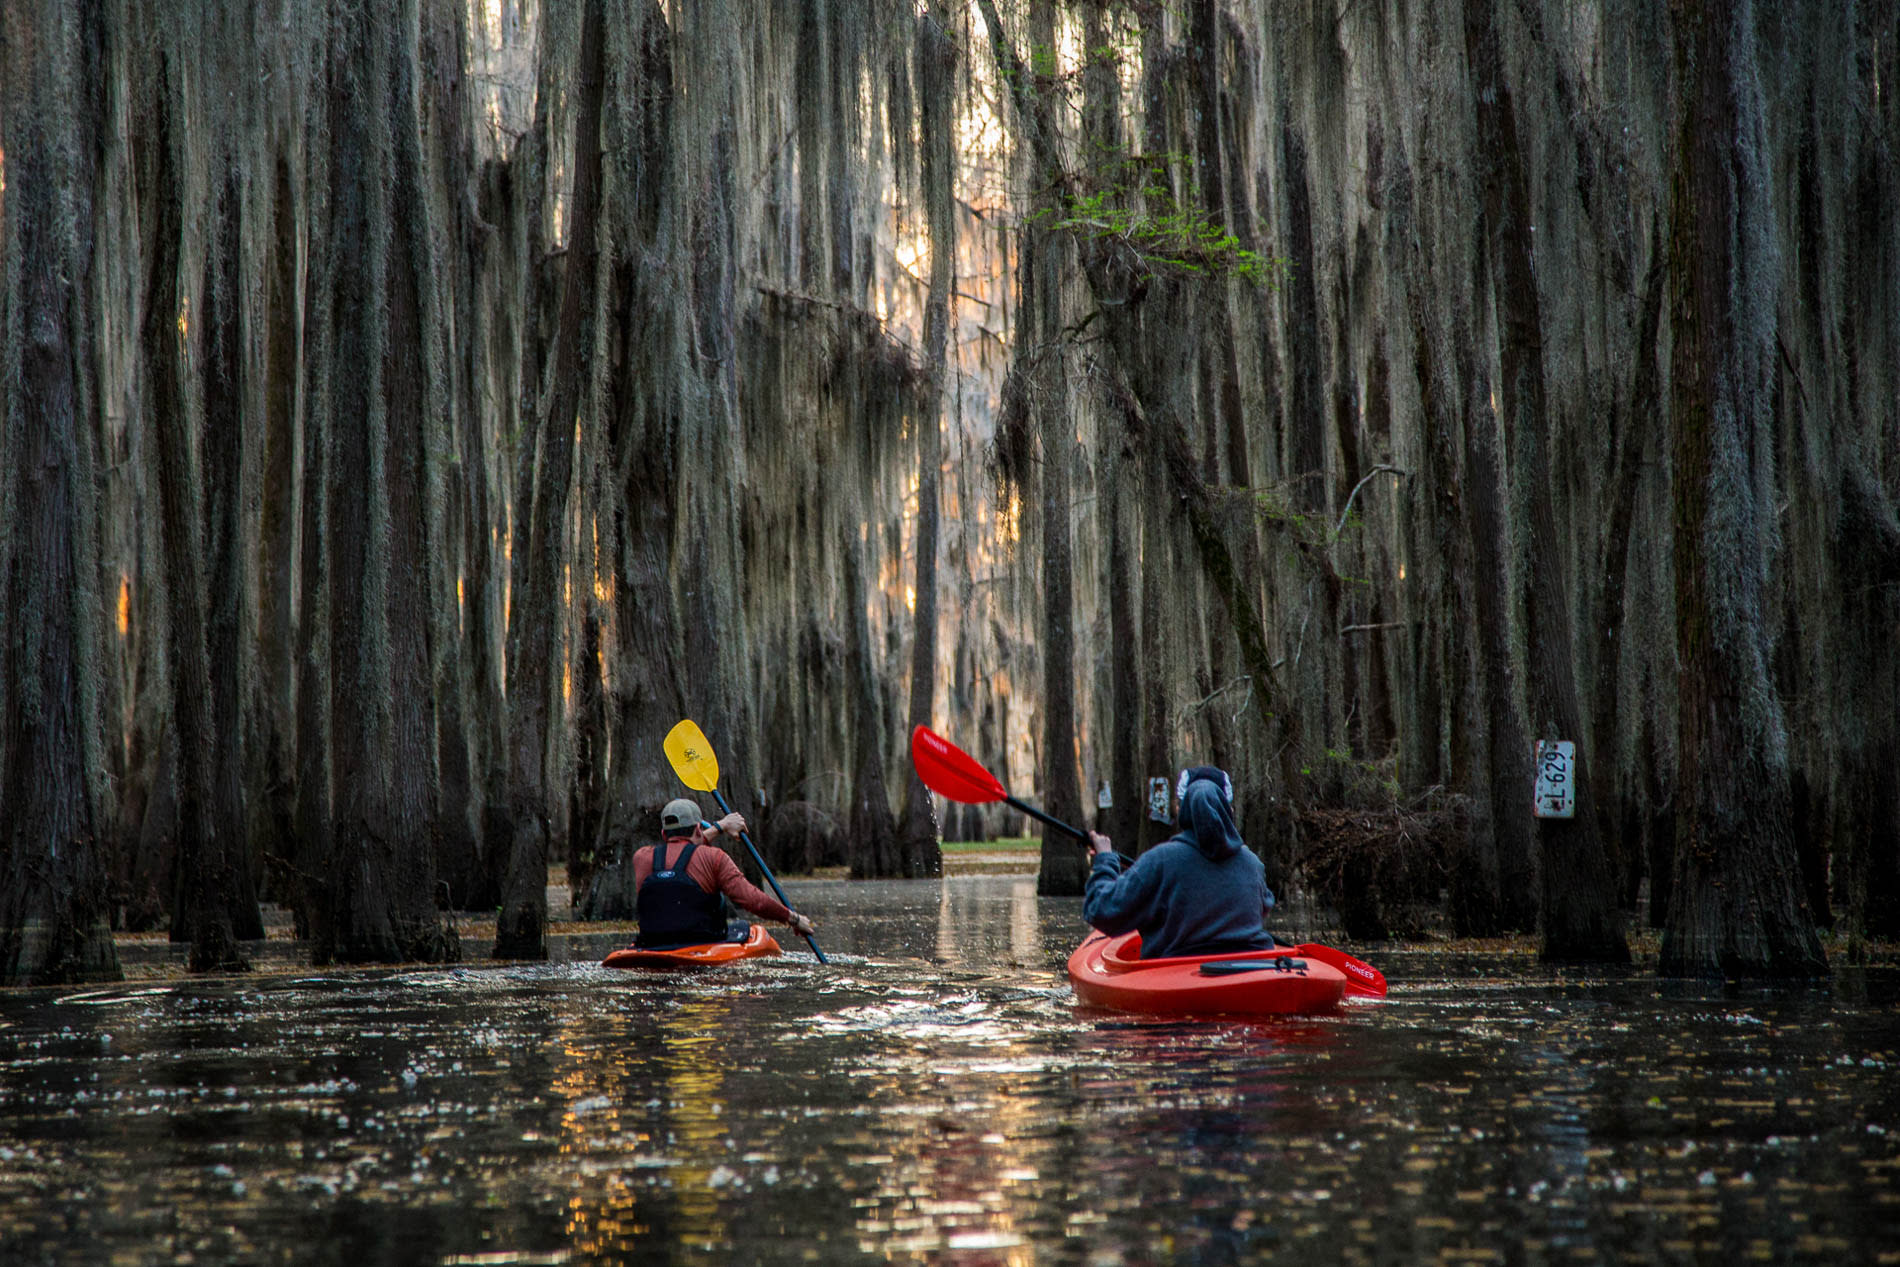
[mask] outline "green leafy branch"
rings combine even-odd
[[[1168,173],[1171,165],[1187,166],[1191,158],[1179,153],[1133,156],[1102,146],[1103,151],[1081,190],[1058,194],[1054,205],[1044,206],[1029,217],[1031,222],[1090,240],[1109,243],[1132,253],[1145,272],[1178,276],[1233,276],[1252,284],[1277,285],[1288,261],[1248,248],[1232,230],[1199,205],[1199,191],[1190,186],[1185,200],[1176,196]]]

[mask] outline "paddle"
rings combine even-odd
[[[724,814],[732,813],[718,787],[718,762],[709,742],[695,722],[684,718],[663,739],[663,749],[681,781],[691,790],[712,792]],[[779,901],[790,908],[785,894],[747,833],[742,831],[741,838]],[[805,934],[805,938],[819,962],[828,964],[828,960],[811,935]]]
[[[998,779],[969,755],[921,724],[913,730],[911,748],[914,766],[925,786],[953,801],[970,804],[1003,802],[1086,843],[1087,834],[1026,804],[1008,794]],[[1350,993],[1381,998],[1388,992],[1384,975],[1369,964],[1333,947],[1304,942],[1295,948],[1298,953],[1325,963],[1343,972]]]
[[[991,773],[966,753],[920,723],[914,728],[911,741],[913,764],[921,780],[927,787],[951,800],[968,804],[1004,803],[1042,822],[1074,837],[1085,845],[1089,843],[1088,834],[1011,796]]]

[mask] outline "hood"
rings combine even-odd
[[[1222,791],[1218,784],[1206,778],[1198,778],[1189,783],[1181,800],[1177,833],[1171,839],[1192,845],[1212,861],[1222,861],[1237,854],[1244,846]]]

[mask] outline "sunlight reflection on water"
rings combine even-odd
[[[1830,987],[1731,991],[1625,973],[1551,974],[1523,958],[1370,953],[1395,983],[1390,1000],[1300,1020],[1146,1020],[1076,1008],[1061,969],[1081,930],[1075,900],[1037,899],[1024,876],[911,883],[793,882],[799,905],[820,912],[829,968],[802,953],[683,976],[608,973],[589,962],[624,938],[582,938],[573,963],[398,972],[306,972],[232,980],[0,994],[0,1261],[409,1263],[935,1261],[970,1263],[1244,1262],[1293,1255],[1348,1262],[1599,1257],[1866,1260],[1898,1243],[1900,973],[1843,971]]]

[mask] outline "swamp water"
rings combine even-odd
[[[937,1262],[1054,1263],[1741,1261],[1900,1262],[1900,969],[1843,969],[1821,986],[1763,989],[1658,980],[1646,973],[1555,973],[1522,956],[1366,952],[1392,979],[1391,998],[1316,1020],[1153,1022],[1077,1009],[1062,964],[1082,933],[1078,900],[1036,899],[1029,876],[975,876],[928,883],[790,882],[796,904],[819,914],[828,969],[803,952],[692,975],[614,974],[594,964],[626,934],[559,938],[572,962],[420,971],[304,971],[67,991],[0,992],[0,1262],[431,1264]]]

